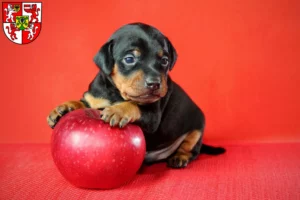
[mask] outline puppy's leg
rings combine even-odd
[[[175,153],[175,154],[170,157],[167,162],[168,167],[175,168],[182,168],[186,167],[188,163],[192,160],[200,153],[200,142],[202,135],[202,131],[198,130],[194,130],[187,134],[187,135]],[[199,148],[196,147],[198,147],[199,145]]]
[[[120,102],[122,103],[117,103],[111,106],[105,108],[101,113],[102,116],[101,119],[113,126],[119,125],[120,129],[129,123],[135,122],[137,120],[141,118],[141,112],[139,108],[135,103],[131,102]]]
[[[50,112],[50,113],[47,118],[47,122],[50,127],[53,128],[55,128],[54,127],[62,116],[73,110],[79,109],[82,108],[86,108],[86,106],[83,102],[79,101],[68,101],[58,106]]]
[[[80,101],[69,101],[62,104],[58,106],[50,112],[50,113],[47,118],[47,122],[50,127],[53,128],[57,123],[61,117],[69,112],[77,109],[90,108],[97,109],[101,109],[106,107],[110,105],[110,101],[106,99],[98,97],[95,97],[91,94],[87,92],[86,94],[85,92],[83,99]]]

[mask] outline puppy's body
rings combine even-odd
[[[141,119],[135,122],[136,124],[140,125],[145,135],[147,147],[147,151],[155,151],[172,145],[176,139],[192,130],[198,130],[203,131],[204,127],[204,116],[202,112],[178,85],[168,77],[168,93],[158,101],[150,104],[139,105],[139,108],[147,114],[142,115]],[[90,85],[88,93],[97,98],[109,99],[112,105],[123,100],[112,83],[108,80],[106,75],[101,71]],[[147,113],[151,111],[151,114]]]
[[[168,159],[168,166],[176,168],[181,168],[187,166],[188,162],[196,158],[200,153],[205,122],[204,114],[182,89],[181,87],[171,80],[168,73],[173,67],[177,58],[177,54],[173,46],[169,40],[155,28],[141,23],[137,23],[127,25],[116,31],[105,45],[104,44],[94,59],[96,64],[100,67],[100,71],[90,85],[88,91],[84,93],[83,97],[80,101],[73,101],[67,102],[58,107],[51,112],[48,118],[48,123],[52,128],[58,122],[59,118],[70,110],[89,107],[101,110],[102,119],[107,122],[112,126],[118,125],[122,127],[129,123],[134,123],[139,125],[143,130],[146,140],[147,154],[145,160],[147,162],[153,162]],[[206,153],[218,154],[226,151],[222,148],[217,148],[205,146]]]

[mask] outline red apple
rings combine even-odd
[[[100,111],[91,109],[80,109],[71,112],[62,117],[53,130],[51,145],[51,149],[54,162],[60,172],[69,182],[78,187],[85,188],[109,189],[118,187],[131,180],[139,169],[143,161],[146,150],[145,140],[142,130],[137,125],[129,124],[122,129],[111,127],[100,119]]]

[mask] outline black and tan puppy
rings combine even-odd
[[[166,160],[169,167],[178,168],[186,167],[188,163],[197,157],[201,152],[216,155],[226,151],[220,147],[217,148],[202,144],[203,133],[205,124],[204,114],[181,88],[176,83],[172,81],[168,73],[174,66],[177,58],[177,54],[175,49],[169,40],[160,31],[153,27],[142,23],[133,23],[124,26],[117,30],[111,37],[106,44],[103,45],[94,59],[96,65],[101,69],[89,86],[88,91],[84,93],[83,98],[79,101],[69,101],[64,103],[53,110],[47,118],[49,125],[53,128],[61,116],[72,110],[89,107],[90,108],[99,109],[103,120],[113,126],[123,127],[130,123],[138,124],[142,129],[145,135],[147,152],[145,162],[149,163]]]

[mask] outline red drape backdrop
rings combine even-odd
[[[1,65],[0,70],[1,112],[0,118],[1,126],[0,142],[49,142],[51,131],[46,122],[46,117],[51,109],[63,101],[74,99],[79,99],[98,70],[92,60],[94,55],[115,29],[122,25],[130,22],[139,21],[151,24],[157,27],[171,39],[179,54],[178,61],[171,75],[205,112],[207,119],[206,140],[275,141],[287,141],[300,140],[300,55],[300,1],[294,0],[259,0],[245,1],[237,0],[185,1],[161,0],[143,1],[136,0],[118,1],[103,1],[91,0],[85,1],[49,0],[43,2],[42,29],[39,37],[33,43],[21,46],[10,42],[4,34],[0,34],[0,51]]]

